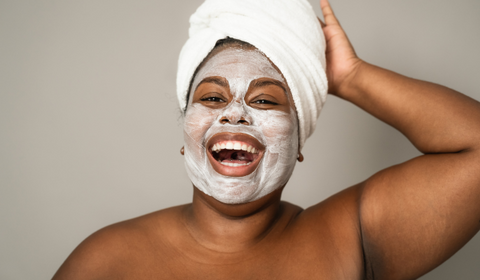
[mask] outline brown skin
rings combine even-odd
[[[322,0],[321,4],[326,24],[323,28],[327,41],[328,75],[331,93],[351,102],[401,131],[424,155],[381,171],[364,182],[349,188],[306,210],[280,200],[282,188],[254,202],[238,205],[228,205],[217,201],[194,188],[193,203],[164,210],[107,227],[95,233],[78,246],[57,272],[53,279],[392,279],[414,279],[426,273],[450,257],[480,230],[480,103],[445,87],[408,78],[366,63],[358,58],[326,0]]]

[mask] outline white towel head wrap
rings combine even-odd
[[[291,91],[297,113],[299,124],[299,143],[301,149],[306,139],[313,133],[320,111],[326,99],[327,89],[325,50],[325,41],[321,27],[311,6],[307,0],[206,0],[190,18],[189,38],[183,47],[179,57],[177,79],[177,94],[181,109],[185,109],[187,103],[186,99],[192,77],[196,69],[213,48],[218,40],[229,37],[247,42],[254,46],[262,52],[276,65],[283,75]]]

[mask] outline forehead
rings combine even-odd
[[[283,82],[285,82],[282,75],[270,61],[259,51],[255,49],[243,49],[231,47],[222,50],[210,57],[199,72],[194,83],[196,83],[209,76],[220,76],[228,79],[237,78],[242,78],[251,80],[263,77],[271,78]]]

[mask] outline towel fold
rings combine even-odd
[[[306,139],[313,133],[319,115],[326,98],[328,86],[326,76],[325,41],[321,27],[311,6],[307,0],[206,0],[190,18],[189,38],[181,50],[178,64],[177,83],[177,94],[181,109],[184,109],[187,103],[186,96],[192,76],[198,66],[213,48],[218,40],[230,37],[250,43],[262,52],[276,65],[283,75],[291,91],[296,109],[299,122],[299,141],[301,149]]]

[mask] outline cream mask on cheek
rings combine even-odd
[[[187,172],[192,182],[199,190],[223,203],[232,204],[247,203],[261,198],[286,184],[293,171],[298,153],[298,123],[296,113],[289,105],[290,112],[252,108],[245,103],[245,96],[252,81],[261,78],[273,79],[286,84],[282,76],[259,50],[244,50],[236,48],[228,48],[212,56],[198,73],[193,82],[191,95],[185,116],[184,131],[185,148],[184,153]],[[225,106],[219,109],[212,109],[200,103],[192,103],[194,91],[202,80],[208,77],[221,77],[226,79],[233,99]]]

